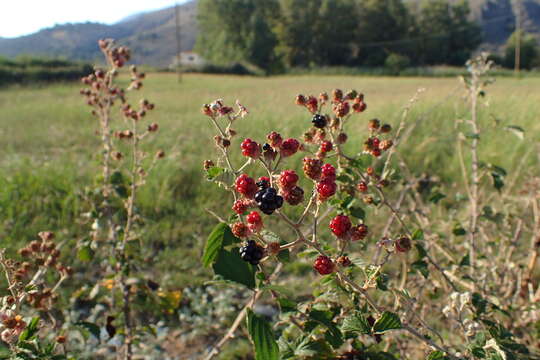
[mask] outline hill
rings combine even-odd
[[[63,57],[76,60],[101,60],[96,44],[97,40],[101,38],[112,38],[117,39],[119,43],[129,46],[135,55],[134,62],[148,64],[156,66],[166,66],[170,64],[176,52],[175,23],[175,7],[171,7],[163,9],[131,16],[115,24],[111,25],[90,22],[84,23],[57,25],[51,28],[44,29],[36,33],[16,38],[0,38],[0,56],[14,57],[22,54],[41,55],[51,57]],[[196,37],[196,1],[192,0],[180,6],[179,12],[181,27],[181,50],[192,50]]]
[[[169,7],[164,9],[130,16],[113,25],[94,23],[65,24],[42,30],[34,34],[12,39],[0,38],[0,55],[14,57],[23,54],[41,55],[57,57],[65,57],[69,59],[94,61],[100,59],[96,46],[96,41],[101,38],[114,38],[133,49],[135,55],[134,62],[163,67],[170,64],[176,52],[175,23],[175,7]],[[517,2],[510,0],[470,0],[472,15],[481,25],[484,37],[482,48],[490,50],[500,49],[515,28],[517,10]],[[181,40],[181,50],[192,50],[197,34],[196,14],[197,8],[197,0],[192,0],[180,6]],[[540,0],[521,0],[522,23],[525,30],[536,35],[540,40]],[[420,4],[422,0],[407,0],[414,7]]]

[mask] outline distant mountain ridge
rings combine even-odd
[[[75,60],[95,61],[100,59],[100,55],[96,40],[103,38],[114,38],[121,44],[129,46],[133,51],[133,62],[139,64],[147,64],[155,66],[168,66],[176,55],[176,45],[175,8],[171,7],[163,9],[129,16],[114,24],[110,25],[92,22],[58,25],[29,35],[16,38],[0,38],[0,56],[13,57],[20,55],[41,55],[51,57],[63,57]],[[181,50],[191,50],[195,44],[197,30],[196,21],[196,0],[191,0],[179,6]]]
[[[14,57],[21,54],[40,55],[80,60],[93,61],[101,59],[96,43],[99,38],[115,38],[119,43],[129,46],[133,51],[135,63],[164,67],[171,64],[176,53],[175,16],[175,7],[163,9],[129,16],[112,25],[91,22],[59,25],[29,35],[16,38],[0,38],[0,56]],[[481,48],[491,50],[500,48],[515,28],[517,9],[517,1],[507,0],[470,0],[472,15],[481,25],[484,35],[484,43]],[[180,5],[181,43],[181,51],[191,50],[195,44],[197,33],[196,15],[197,11],[197,0],[192,0]],[[522,27],[540,39],[540,0],[521,0]],[[418,4],[423,0],[405,0],[409,3]]]

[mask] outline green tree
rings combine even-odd
[[[540,49],[535,38],[532,35],[524,33],[520,31],[515,31],[508,39],[506,43],[504,62],[504,66],[510,68],[515,68],[515,53],[517,36],[521,35],[520,42],[520,68],[525,69],[530,69],[535,66],[540,59]]]
[[[351,53],[351,43],[354,35],[353,31],[355,22],[354,5],[353,0],[280,0],[281,16],[275,27],[275,31],[279,41],[279,51],[288,66],[333,65],[340,65],[345,63],[349,60]]]
[[[277,39],[272,30],[272,18],[279,10],[278,0],[199,0],[198,7],[198,17],[199,33],[196,44],[196,50],[207,60],[216,64],[229,64],[235,62],[246,62],[254,65],[268,72],[276,71],[279,67],[279,61],[276,55],[275,48],[277,44]]]
[[[366,0],[362,1],[357,1],[357,28],[355,32],[355,46],[357,63],[370,66],[379,66],[384,64],[387,57],[390,53],[407,53],[409,44],[406,40],[410,31],[411,19],[408,10],[401,0]]]
[[[420,11],[417,18],[417,32],[418,38],[416,46],[420,55],[420,63],[427,64],[440,64],[463,65],[470,56],[472,52],[481,42],[481,30],[477,24],[469,20],[470,9],[467,1],[463,0],[455,4],[451,4],[445,0],[431,0],[422,2]]]

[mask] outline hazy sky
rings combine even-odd
[[[0,37],[14,37],[33,33],[43,28],[70,22],[78,22],[93,21],[107,23],[113,23],[135,13],[167,7],[175,4],[176,0],[1,0],[0,11]],[[182,3],[186,0],[179,0],[178,3]]]

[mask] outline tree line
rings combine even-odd
[[[482,41],[481,29],[478,24],[470,20],[470,10],[468,0],[450,4],[447,0],[434,0],[411,4],[398,0],[199,0],[198,19],[199,33],[196,49],[204,58],[215,64],[238,62],[249,63],[269,73],[274,73],[292,67],[353,66],[384,66],[400,68],[414,66],[444,64],[462,66]]]

